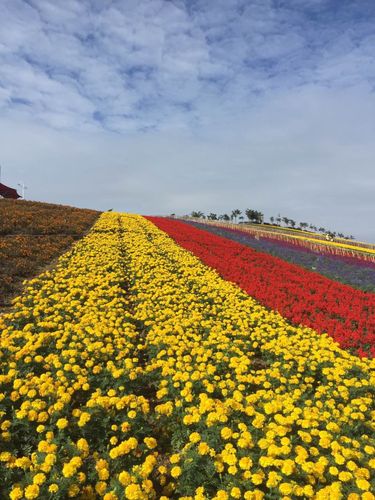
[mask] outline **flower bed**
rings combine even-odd
[[[0,204],[0,307],[9,305],[10,297],[20,289],[21,281],[26,278],[35,275],[40,269],[62,253],[92,225],[100,213],[96,211],[43,203],[25,201],[1,199]]]
[[[296,264],[332,279],[366,291],[375,292],[375,263],[343,256],[322,254],[307,248],[297,246],[289,242],[274,240],[267,238],[256,238],[254,235],[244,231],[214,225],[191,221],[184,221],[191,225],[217,235],[230,239],[259,251],[273,255],[291,263]]]
[[[115,499],[198,499],[326,498],[373,499],[375,458],[373,403],[375,361],[355,357],[344,351],[327,335],[319,335],[309,328],[293,327],[278,314],[267,310],[233,284],[226,281],[142,217],[103,213],[91,232],[60,260],[57,268],[32,281],[22,297],[16,301],[13,313],[0,317],[2,333],[0,391],[0,425],[3,450],[0,454],[1,497],[20,498],[66,499],[72,497]]]
[[[258,301],[271,309],[278,311],[285,317],[295,324],[303,324],[311,327],[320,332],[327,332],[344,348],[351,348],[361,355],[374,357],[375,353],[375,294],[366,293],[336,282],[270,255],[258,252],[232,241],[193,227],[183,222],[161,218],[149,217],[157,226],[168,233],[176,242],[192,252],[208,265],[219,271],[224,278],[236,283]]]

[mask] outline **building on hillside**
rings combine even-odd
[[[16,189],[11,188],[1,183],[0,184],[0,198],[4,198],[15,199],[21,198],[21,196],[17,193]]]

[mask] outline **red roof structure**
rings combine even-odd
[[[0,197],[14,199],[22,198],[21,197],[17,192],[16,189],[11,188],[1,183],[0,184]]]

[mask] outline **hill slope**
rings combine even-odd
[[[55,258],[65,251],[73,242],[81,237],[92,225],[101,212],[97,211],[31,201],[0,199],[0,307],[10,306],[10,298],[20,289],[22,280],[37,274]]]

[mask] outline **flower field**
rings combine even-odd
[[[352,349],[362,356],[375,356],[375,294],[366,293],[336,282],[270,255],[254,251],[250,248],[191,226],[183,222],[155,217],[149,217],[157,226],[168,233],[179,244],[199,257],[203,262],[219,271],[224,278],[236,283],[253,297],[264,305],[279,312],[294,324],[301,324],[309,326],[319,332],[328,332],[344,348]]]
[[[124,499],[291,499],[298,498],[372,500],[375,487],[375,410],[372,402],[375,390],[375,360],[356,357],[341,349],[331,337],[308,328],[292,326],[278,313],[267,310],[233,283],[225,280],[143,217],[105,212],[90,232],[59,259],[57,267],[30,281],[23,295],[15,300],[13,311],[0,316],[1,343],[0,408],[1,449],[0,456],[0,498],[23,499],[103,498],[107,500]],[[204,240],[207,255],[212,241]]]
[[[71,207],[36,202],[1,199],[0,204],[0,308],[9,305],[9,298],[20,289],[20,282],[27,277],[35,275],[41,267],[46,265],[65,250],[90,227],[98,216],[99,212],[92,210],[79,209]]]
[[[296,248],[310,250],[325,255],[337,256],[346,260],[361,261],[366,264],[375,265],[375,245],[344,239],[346,238],[336,238],[335,241],[326,241],[322,234],[313,234],[289,228],[281,228],[272,226],[258,225],[254,224],[250,226],[246,224],[242,225],[218,221],[207,220],[199,222],[215,227],[229,229],[256,237],[275,242],[283,242]],[[188,222],[192,222],[197,219],[189,218],[181,218]]]
[[[279,240],[273,240],[269,238],[258,238],[249,232],[225,227],[188,220],[187,223],[193,226],[223,237],[227,238],[252,248],[256,250],[270,254],[292,263],[296,264],[332,279],[352,286],[367,291],[375,292],[375,263],[345,256],[323,254],[305,247],[300,247],[285,241]]]

